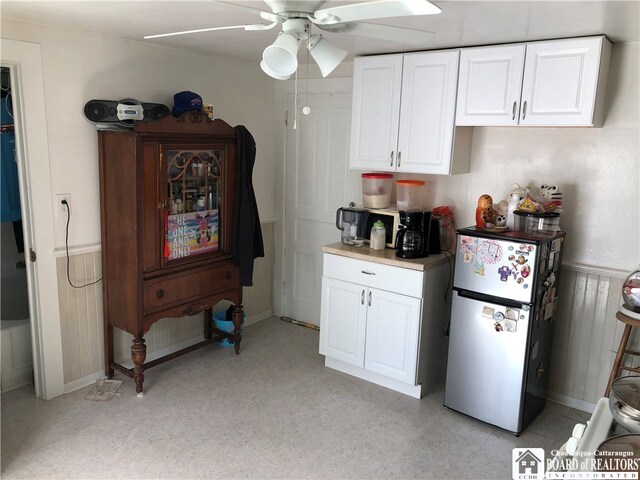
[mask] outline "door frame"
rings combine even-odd
[[[39,44],[2,38],[2,65],[10,69],[16,141],[16,157],[18,170],[27,273],[35,394],[37,398],[49,399],[64,394],[64,378],[56,259],[54,255],[55,245],[51,180],[41,48]],[[37,256],[36,262],[30,262],[29,250],[34,250]]]
[[[284,237],[285,233],[285,204],[287,152],[287,121],[290,123],[295,121],[295,115],[291,112],[287,115],[287,95],[298,93],[298,108],[300,112],[307,92],[316,94],[351,93],[353,86],[353,77],[340,77],[338,78],[314,79],[300,79],[299,84],[302,88],[302,92],[296,88],[296,80],[276,81],[274,89],[274,117],[276,138],[274,143],[275,159],[281,159],[280,163],[276,160],[276,183],[275,187],[276,217],[274,236],[275,246],[274,280],[273,297],[273,311],[275,315],[280,316],[284,315],[284,291],[283,287],[286,257]]]

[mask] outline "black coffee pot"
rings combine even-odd
[[[431,218],[431,212],[417,211],[399,211],[400,228],[397,233],[395,246],[397,257],[410,259],[427,257],[431,253],[435,254],[440,253],[439,226],[437,220]]]

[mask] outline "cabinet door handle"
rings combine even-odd
[[[522,119],[524,120],[526,116],[527,102],[526,100],[523,104],[523,110]]]
[[[515,101],[513,102],[512,113],[512,120],[515,120],[516,112],[516,108],[517,102]]]
[[[373,292],[369,291],[368,298],[368,306],[371,306],[372,300],[372,293]]]
[[[361,304],[364,305],[365,291],[363,288],[361,295]]]
[[[399,168],[401,164],[401,153],[399,150],[397,157],[397,167]]]
[[[394,158],[394,151],[392,151],[390,157],[390,166],[393,166]]]
[[[363,271],[365,270],[361,271],[361,273],[368,275],[376,275],[376,273],[375,272]]]

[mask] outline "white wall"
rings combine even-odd
[[[52,193],[71,193],[72,218],[69,243],[72,255],[98,251],[100,247],[100,219],[97,136],[95,127],[83,118],[82,110],[89,99],[117,99],[125,97],[172,106],[173,94],[182,90],[191,90],[200,94],[205,102],[213,104],[216,116],[233,126],[243,124],[252,132],[257,144],[254,184],[262,221],[273,221],[275,217],[273,134],[273,80],[263,74],[258,65],[104,36],[54,28],[1,18],[3,61],[8,50],[5,46],[17,44],[36,47],[38,57],[21,54],[18,60],[26,75],[32,75],[31,63],[42,64],[43,85],[29,78],[22,79],[29,85],[40,86],[40,90],[24,89],[42,101],[43,114],[36,108],[26,109],[26,114],[37,112],[26,125],[46,125],[36,130],[26,130],[27,138],[38,137],[38,142],[31,145],[29,165],[38,170],[30,172],[33,187],[43,184],[40,177],[50,180]],[[55,299],[55,307],[42,310],[42,331],[47,383],[41,393],[46,399],[91,383],[91,375],[63,384],[64,357],[79,351],[67,349],[70,340],[81,339],[97,315],[101,323],[101,309],[88,317],[58,306],[57,293],[65,293],[64,276],[59,277],[60,291],[56,287],[56,279],[42,261],[64,253],[64,237],[65,217],[56,217],[53,196],[35,187],[29,197],[38,209],[50,212],[33,232],[40,235],[37,247],[40,278],[48,278],[45,297]],[[264,307],[261,298],[270,298],[272,286],[270,277],[249,296],[259,301],[251,301]],[[101,328],[85,345],[82,353],[101,343]],[[82,279],[80,271],[74,278],[78,282],[93,280],[100,273],[95,270]],[[273,252],[269,251],[260,264],[273,261]],[[71,324],[73,328],[62,333],[61,324]],[[35,94],[45,91],[43,99]],[[39,151],[41,144],[48,156]],[[65,351],[59,350],[66,340]],[[80,321],[68,323],[76,317]]]
[[[458,227],[473,225],[478,197],[485,193],[492,195],[494,202],[505,199],[513,183],[538,185],[542,183],[559,185],[564,195],[564,209],[561,219],[561,227],[568,232],[563,261],[630,271],[640,262],[639,220],[640,200],[639,118],[640,108],[640,44],[636,43],[614,44],[608,84],[606,116],[603,128],[572,128],[474,127],[470,173],[451,176],[404,175],[404,177],[419,178],[427,181],[427,206],[454,205]]]
[[[106,99],[133,98],[146,102],[163,103],[172,108],[174,92],[190,90],[200,93],[204,102],[213,104],[215,115],[233,126],[243,123],[253,135],[257,144],[257,155],[254,173],[254,185],[262,220],[275,218],[273,135],[273,80],[264,75],[257,64],[238,61],[106,36],[59,29],[17,21],[2,19],[2,37],[41,44],[42,51],[52,188],[53,193],[70,193],[72,216],[69,242],[72,247],[95,246],[100,243],[98,156],[96,128],[83,117],[83,107],[90,99]],[[64,248],[65,218],[55,217],[56,249]],[[40,199],[51,203],[54,199]]]

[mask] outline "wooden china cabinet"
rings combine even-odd
[[[134,378],[137,394],[143,393],[144,370],[180,355],[225,338],[234,343],[235,352],[239,354],[243,317],[241,288],[238,267],[231,262],[237,173],[237,151],[235,130],[222,120],[211,121],[203,112],[193,111],[176,118],[168,116],[151,123],[136,122],[132,131],[99,131],[105,358],[106,376],[112,378],[115,370]],[[184,318],[204,311],[203,341],[167,356],[145,363],[146,351],[144,336],[155,322],[163,318]],[[135,367],[130,369],[114,362],[113,327],[134,335],[130,353]],[[222,299],[233,301],[233,334],[212,328],[212,306]]]

